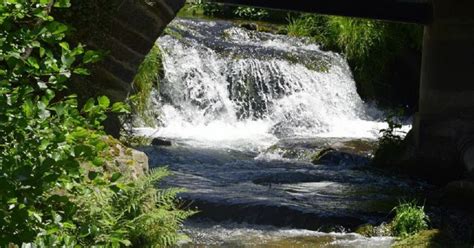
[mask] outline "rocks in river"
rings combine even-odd
[[[314,164],[322,164],[345,165],[365,165],[369,164],[370,160],[368,157],[356,154],[340,151],[336,150],[332,148],[325,148],[314,155],[310,161]]]
[[[375,236],[375,227],[373,225],[369,224],[364,224],[362,225],[357,227],[354,231],[354,232],[366,237],[370,237]]]
[[[171,146],[172,144],[172,142],[171,141],[159,138],[155,138],[153,139],[151,144],[154,146]]]
[[[391,224],[387,224],[385,222],[377,226],[375,226],[371,224],[365,224],[361,225],[356,228],[355,228],[354,232],[366,237],[373,237],[390,236],[392,235]]]
[[[258,25],[254,23],[243,23],[239,26],[242,28],[253,31],[257,31],[258,29]]]

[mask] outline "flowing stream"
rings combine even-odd
[[[187,188],[187,192],[181,194],[182,199],[199,208],[200,213],[185,224],[185,232],[190,238],[182,247],[389,247],[394,240],[388,236],[367,238],[351,232],[358,226],[365,223],[378,224],[389,220],[389,213],[400,197],[414,195],[426,185],[377,171],[367,165],[380,129],[387,127],[382,121],[384,113],[362,101],[357,92],[349,66],[343,56],[332,52],[322,51],[318,45],[304,39],[247,30],[231,22],[176,19],[169,27],[168,34],[159,38],[158,43],[163,53],[164,77],[159,87],[153,90],[148,114],[154,117],[154,126],[135,129],[139,134],[169,139],[173,142],[172,146],[143,147],[153,166],[167,165],[175,174],[164,181],[164,185]],[[333,160],[316,164],[310,162],[313,154],[327,147],[335,147],[357,155],[338,154]]]

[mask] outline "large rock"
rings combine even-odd
[[[320,164],[343,165],[368,165],[370,162],[370,158],[356,154],[346,152],[338,151],[332,148],[328,148],[322,150],[314,155],[311,162],[314,164]]]
[[[122,173],[125,176],[135,179],[143,175],[149,170],[148,156],[144,153],[125,146],[117,140],[109,136],[103,138],[109,144],[109,148],[106,152],[106,156],[109,159],[106,161],[105,170],[111,172],[117,171]]]

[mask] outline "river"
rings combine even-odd
[[[169,27],[168,34],[161,37],[157,42],[163,53],[164,76],[159,86],[152,91],[148,111],[156,122],[135,129],[139,134],[172,140],[173,146],[142,147],[149,157],[151,166],[167,165],[174,175],[165,180],[162,186],[182,187],[188,190],[180,196],[185,203],[198,208],[200,213],[185,223],[183,231],[190,239],[181,243],[181,247],[390,247],[394,238],[381,236],[368,238],[352,232],[359,226],[368,223],[376,225],[389,221],[391,210],[402,197],[413,197],[424,190],[425,184],[377,170],[368,165],[380,130],[386,127],[383,112],[360,99],[348,63],[342,55],[322,49],[310,40],[248,30],[231,22],[176,19]],[[317,163],[310,163],[315,153],[328,147],[355,154],[337,153],[333,159]]]

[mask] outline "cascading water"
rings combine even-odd
[[[165,76],[161,83],[159,92],[153,94],[156,98],[154,102],[160,104],[150,108],[159,108],[161,112],[159,130],[154,134],[163,137],[189,139],[209,142],[216,141],[222,146],[222,141],[264,141],[273,142],[276,138],[295,137],[376,137],[383,124],[375,120],[381,116],[380,112],[364,103],[358,95],[348,64],[340,54],[322,51],[319,46],[304,39],[247,30],[228,22],[216,21],[176,20],[169,27],[171,35],[165,35],[157,41],[163,53]]]
[[[344,232],[365,223],[380,224],[400,197],[408,195],[424,187],[421,183],[381,175],[366,165],[378,130],[387,126],[378,121],[384,114],[364,103],[358,95],[350,70],[344,58],[336,53],[323,51],[309,40],[247,30],[225,21],[178,20],[170,25],[168,34],[158,40],[163,56],[165,74],[159,88],[154,90],[149,108],[160,113],[155,127],[137,129],[139,133],[172,139],[173,145],[144,147],[152,166],[167,165],[174,175],[162,183],[167,186],[186,188],[187,192],[179,196],[200,209],[198,216],[186,223],[184,230],[192,240],[181,247],[305,247],[389,247],[393,240],[389,237],[366,238],[356,234]],[[342,161],[310,163],[312,155],[328,146],[356,150],[358,155],[337,155]],[[331,233],[320,233],[320,229]]]

